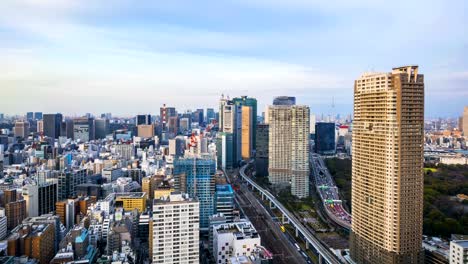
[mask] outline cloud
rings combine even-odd
[[[5,0],[0,2],[0,88],[6,91],[10,102],[2,107],[10,111],[20,111],[24,107],[15,102],[26,100],[37,108],[41,107],[34,98],[72,97],[77,105],[88,105],[92,100],[84,95],[93,95],[95,105],[89,105],[91,109],[114,109],[124,112],[143,107],[150,108],[162,102],[171,102],[185,108],[192,108],[207,102],[213,106],[222,92],[234,95],[245,94],[258,97],[261,104],[268,104],[275,95],[288,94],[297,95],[300,102],[311,105],[328,104],[334,95],[337,104],[343,107],[340,111],[351,111],[353,81],[360,73],[371,69],[385,71],[402,64],[418,63],[426,76],[428,96],[439,96],[446,91],[452,91],[447,96],[462,95],[467,83],[465,76],[468,66],[463,59],[467,55],[468,39],[463,27],[467,22],[463,12],[467,6],[463,0],[455,0],[449,5],[445,1],[435,0],[430,3],[419,1],[396,1],[390,7],[382,1],[359,0],[355,1],[258,0],[217,2],[204,0],[194,2],[180,1],[141,1],[137,4],[128,0],[103,1],[17,0]],[[129,110],[117,107],[112,102],[123,103],[133,97],[139,98]],[[57,103],[63,112],[80,110],[78,106]],[[55,102],[43,107],[55,107]],[[32,94],[31,99],[23,99]]]

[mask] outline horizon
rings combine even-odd
[[[0,112],[11,115],[23,112],[24,105],[36,111],[72,114],[113,112],[118,115],[157,112],[164,102],[179,109],[196,109],[202,106],[216,109],[221,94],[233,96],[247,95],[258,99],[260,114],[276,95],[296,96],[298,104],[308,105],[314,114],[339,113],[343,115],[352,113],[354,80],[363,73],[370,71],[389,72],[394,67],[416,63],[420,66],[420,73],[425,74],[425,113],[427,118],[449,117],[456,118],[462,114],[468,94],[468,63],[464,60],[468,55],[468,36],[464,33],[466,1],[457,0],[448,5],[443,1],[421,1],[395,3],[391,9],[382,1],[357,0],[351,3],[293,0],[289,2],[256,0],[219,3],[214,1],[157,3],[142,0],[138,6],[127,0],[97,2],[45,0],[38,2],[26,0],[5,0],[0,5],[0,54],[5,59],[0,62],[0,85],[3,99]],[[336,106],[332,112],[332,97]]]

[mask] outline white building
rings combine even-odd
[[[134,145],[130,144],[116,144],[118,145],[114,145],[113,152],[118,155],[124,159],[129,160],[133,157],[135,153],[135,149]]]
[[[464,264],[468,263],[468,240],[454,240],[450,242],[450,264]]]
[[[167,264],[178,263],[182,264],[195,263],[199,263],[199,202],[191,199],[186,196],[179,193],[173,193],[164,199],[155,199],[153,204],[152,239],[152,263],[163,263]]]
[[[283,188],[290,185],[292,194],[300,198],[309,196],[309,153],[310,111],[308,106],[294,105],[273,105],[268,107],[269,141],[269,181],[277,187]]]
[[[251,256],[256,248],[261,245],[261,239],[253,225],[247,221],[240,221],[242,222],[228,223],[213,226],[213,254],[216,260],[216,263],[229,263],[230,257]]]
[[[7,218],[5,214],[5,210],[4,208],[0,208],[0,240],[2,240],[6,237],[7,233]]]

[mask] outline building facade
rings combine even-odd
[[[365,73],[355,82],[354,95],[354,115],[352,141],[352,218],[352,231],[350,235],[350,250],[352,259],[358,263],[423,263],[422,241],[423,177],[424,104],[424,76],[418,73],[418,66],[406,66],[393,69],[391,73]]]
[[[268,107],[269,129],[269,150],[268,173],[269,181],[277,187],[282,188],[290,185],[292,194],[300,198],[309,196],[309,139],[309,123],[310,111],[308,106],[288,105],[274,105]]]
[[[44,114],[43,117],[43,123],[44,135],[53,138],[57,139],[60,135],[62,121],[63,117],[62,114]]]
[[[152,263],[179,264],[199,263],[199,202],[177,193],[173,193],[168,198],[154,200],[153,207],[153,218],[150,223],[151,241],[150,255],[152,259]]]
[[[322,155],[331,155],[335,154],[336,150],[336,140],[335,138],[336,134],[335,123],[317,122],[315,125],[315,152]]]
[[[454,240],[450,242],[450,252],[449,254],[450,264],[464,264],[468,263],[468,240]]]
[[[191,198],[197,198],[200,204],[200,229],[204,231],[208,231],[209,223],[209,217],[215,213],[215,205],[214,201],[215,189],[215,179],[216,167],[215,160],[208,156],[204,157],[192,157],[176,159],[174,162],[174,175],[185,175],[185,185],[186,191]]]

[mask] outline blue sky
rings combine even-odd
[[[424,0],[403,1],[359,0],[355,1],[275,0],[179,1],[81,0],[1,0],[0,5],[0,112],[11,114],[29,111],[60,112],[72,114],[111,112],[117,114],[156,113],[163,103],[175,106],[181,110],[216,106],[221,93],[232,96],[248,95],[258,98],[261,110],[277,95],[295,95],[299,104],[307,104],[317,114],[330,112],[333,96],[336,104],[334,113],[352,113],[353,93],[353,81],[364,71],[390,71],[392,67],[408,64],[418,64],[425,75],[426,87],[426,117],[459,116],[468,100],[468,5],[465,0]]]

